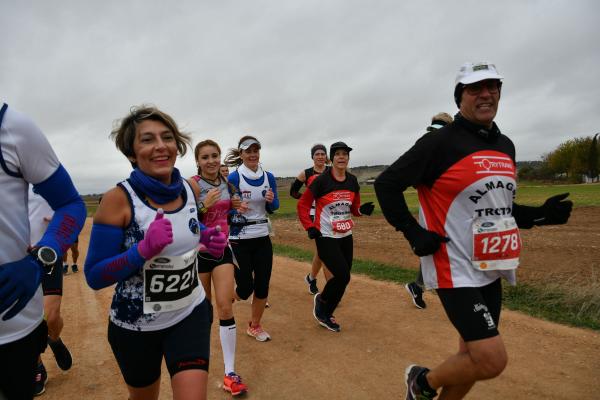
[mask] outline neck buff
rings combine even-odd
[[[183,185],[180,173],[178,169],[174,167],[171,177],[171,184],[167,185],[147,175],[136,167],[132,172],[129,178],[129,182],[135,190],[146,195],[157,204],[164,204],[174,200],[180,195],[183,189]]]
[[[250,169],[243,164],[241,164],[238,168],[238,172],[242,174],[246,177],[250,179],[255,180],[260,178],[263,177],[264,173],[261,166],[259,164],[257,171],[255,172]]]
[[[454,121],[464,126],[468,130],[472,132],[481,137],[488,142],[493,142],[497,140],[501,133],[498,127],[495,122],[492,122],[492,127],[489,128],[485,126],[474,123],[468,120],[463,116],[459,113],[456,113]]]

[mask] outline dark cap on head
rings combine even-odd
[[[339,141],[341,142],[336,142],[331,145],[330,148],[330,158],[332,161],[336,151],[336,150],[343,149],[345,149],[348,153],[353,150],[352,149],[352,148],[347,145],[343,142]]]
[[[311,158],[313,157],[316,151],[321,150],[326,154],[327,152],[326,147],[322,144],[315,144],[311,149]]]

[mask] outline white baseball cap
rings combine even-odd
[[[260,150],[261,146],[260,142],[254,139],[250,138],[245,140],[239,145],[239,149],[244,150],[246,150],[251,146],[255,144],[257,145]]]
[[[466,85],[488,79],[496,79],[500,80],[504,78],[500,75],[499,75],[495,65],[488,62],[481,62],[475,63],[467,62],[461,66],[455,80],[455,86],[461,83]]]

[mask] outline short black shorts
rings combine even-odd
[[[38,357],[46,348],[48,337],[48,332],[46,322],[42,321],[33,331],[26,336],[13,342],[0,345],[0,398],[5,398],[1,396],[2,392],[9,399],[29,399],[33,398],[33,385]]]
[[[483,287],[466,287],[442,289],[436,290],[448,317],[465,342],[489,338],[499,335],[498,328],[501,309],[502,297],[502,291],[501,278]]]
[[[41,283],[44,296],[53,295],[63,296],[63,277],[62,260],[58,260],[50,274],[43,274]]]
[[[191,314],[175,325],[159,331],[136,331],[122,328],[109,321],[108,332],[108,339],[125,381],[130,386],[140,388],[148,386],[160,378],[162,358],[164,357],[171,377],[182,370],[197,369],[208,371],[210,350],[210,330],[212,322],[212,304],[205,299],[201,304],[194,308]]]
[[[198,273],[210,273],[216,267],[220,265],[227,264],[233,264],[233,259],[231,249],[228,247],[226,247],[222,256],[218,260],[214,257],[207,253],[198,253]]]

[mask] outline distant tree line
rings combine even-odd
[[[542,161],[528,162],[518,162],[518,174],[520,179],[527,180],[561,181],[578,183],[583,182],[598,182],[600,167],[600,147],[598,141],[599,133],[593,136],[571,139],[562,143],[554,150],[542,156]]]

